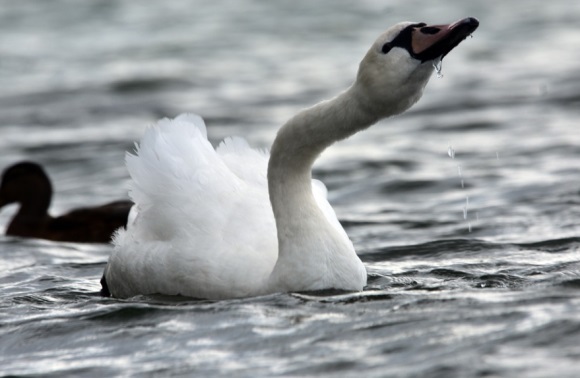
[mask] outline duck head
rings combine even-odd
[[[22,205],[30,203],[38,204],[42,204],[42,211],[48,208],[52,194],[52,187],[50,181],[43,168],[38,164],[31,162],[21,162],[8,167],[2,174],[0,185],[0,208],[11,203],[19,203]]]

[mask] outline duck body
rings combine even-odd
[[[118,201],[95,207],[88,207],[76,209],[58,217],[52,217],[48,212],[52,196],[52,186],[47,175],[39,164],[31,162],[20,162],[6,169],[3,174],[0,189],[0,208],[11,203],[19,203],[19,208],[16,214],[10,222],[6,230],[6,235],[22,237],[37,238],[58,241],[96,243],[109,243],[115,230],[126,225],[128,215],[133,203],[129,201]]]
[[[119,230],[114,240],[114,249],[104,273],[103,290],[116,297],[125,298],[141,294],[163,294],[215,299],[243,297],[278,292],[319,290],[332,288],[353,291],[363,290],[367,279],[366,270],[327,200],[325,185],[311,177],[312,165],[321,152],[333,143],[368,127],[383,118],[403,112],[419,99],[433,70],[432,61],[446,54],[477,27],[477,20],[469,18],[453,24],[425,28],[425,23],[399,23],[378,38],[361,63],[357,79],[352,86],[334,98],[299,112],[279,130],[270,152],[252,149],[242,138],[228,138],[214,149],[207,139],[206,127],[200,116],[189,114],[162,120],[147,129],[135,153],[127,156],[126,164],[132,179],[130,195],[135,204],[134,215],[125,230]]]

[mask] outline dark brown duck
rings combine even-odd
[[[111,236],[115,230],[126,225],[129,212],[133,202],[127,200],[112,202],[101,206],[76,209],[58,217],[51,217],[48,212],[53,192],[51,183],[43,168],[38,164],[31,162],[20,162],[9,167],[3,172],[0,187],[0,209],[7,204],[17,203],[21,206],[7,228],[6,234],[14,236],[38,238],[59,241],[98,243],[107,243],[111,240]]]

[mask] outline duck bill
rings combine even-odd
[[[462,41],[474,32],[479,25],[479,21],[474,18],[471,17],[459,20],[451,24],[441,25],[433,25],[414,28],[411,39],[411,45],[414,56],[423,62],[440,58],[441,59],[445,56]]]

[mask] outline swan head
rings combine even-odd
[[[401,22],[390,28],[377,39],[361,62],[359,68],[355,87],[365,103],[369,107],[381,117],[398,114],[406,110],[419,100],[426,85],[434,70],[433,63],[443,58],[455,47],[478,27],[479,23],[477,19],[469,17],[447,25],[428,25],[424,23],[412,22]]]

